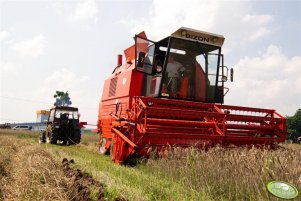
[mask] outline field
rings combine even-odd
[[[295,185],[300,193],[301,185],[301,146],[296,144],[288,145],[282,145],[278,150],[272,150],[252,148],[238,148],[224,149],[218,146],[206,152],[189,149],[169,148],[169,151],[161,155],[154,154],[149,160],[140,160],[136,166],[118,166],[111,161],[110,156],[99,156],[96,150],[98,136],[92,133],[84,133],[81,144],[74,146],[66,146],[43,144],[38,144],[38,133],[31,131],[22,131],[0,130],[0,200],[140,200],[232,200],[281,200],[268,193],[265,185],[272,180],[279,180],[289,182]],[[300,195],[295,200],[301,200]]]

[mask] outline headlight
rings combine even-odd
[[[59,128],[61,126],[57,125],[56,124],[55,128]]]

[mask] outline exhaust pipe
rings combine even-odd
[[[117,67],[120,67],[122,64],[122,55],[120,54],[118,55],[117,56]]]

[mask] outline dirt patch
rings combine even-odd
[[[67,195],[69,200],[76,201],[87,201],[94,200],[103,201],[108,199],[105,199],[105,190],[104,185],[100,182],[95,180],[88,174],[83,172],[79,169],[73,169],[70,165],[75,163],[73,159],[69,160],[65,158],[62,161],[63,170],[65,174],[66,177],[70,178]],[[118,197],[113,200],[117,201],[126,201],[126,199]]]

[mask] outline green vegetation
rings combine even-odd
[[[230,200],[278,200],[266,191],[266,184],[271,180],[282,180],[294,184],[300,191],[301,187],[301,145],[284,145],[279,149],[275,150],[238,148],[228,149],[217,147],[206,152],[189,149],[169,148],[164,156],[155,154],[148,160],[142,160],[136,167],[122,166],[115,165],[111,160],[110,156],[99,156],[96,150],[97,144],[98,136],[92,133],[85,133],[82,137],[82,143],[75,146],[65,146],[45,144],[41,145],[37,144],[38,134],[31,132],[19,132],[13,131],[5,132],[1,129],[0,134],[0,142],[4,135],[8,136],[13,141],[18,140],[17,144],[25,142],[32,145],[33,149],[39,150],[43,150],[48,153],[59,163],[63,158],[74,159],[75,163],[74,166],[93,176],[93,178],[105,184],[105,197],[109,200],[114,200],[117,196],[132,200]],[[93,201],[97,196],[92,194]]]
[[[294,141],[292,142],[297,142],[299,136],[300,138],[301,136],[301,109],[298,109],[294,115],[290,117],[291,116],[287,116],[287,139],[290,139]]]
[[[68,91],[67,92],[57,91],[56,92],[53,97],[56,99],[55,104],[54,102],[54,106],[70,106],[72,103],[70,99]]]

